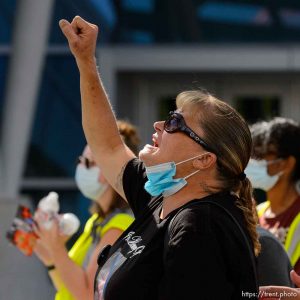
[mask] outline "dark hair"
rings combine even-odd
[[[242,175],[247,165],[251,155],[252,143],[251,134],[248,125],[238,112],[229,105],[224,102],[217,99],[206,91],[200,90],[188,91],[178,94],[176,101],[177,107],[192,106],[190,110],[195,112],[200,127],[204,133],[203,137],[206,142],[214,151],[217,156],[217,161],[218,181],[220,182],[222,191],[234,192],[237,196],[237,205],[243,212],[247,228],[250,236],[252,240],[255,254],[258,255],[260,249],[260,245],[256,229],[257,223],[257,217],[253,203],[252,187],[248,178],[242,178]]]
[[[140,140],[136,127],[130,123],[126,121],[122,120],[118,120],[117,123],[118,129],[124,143],[132,150],[134,154],[138,154],[138,148],[140,141]],[[124,209],[129,207],[126,201],[115,191],[113,191],[113,198],[107,214],[111,212],[115,209],[117,208]],[[93,203],[89,209],[91,213],[98,213],[99,218],[100,217],[104,219],[105,215],[102,210],[100,205],[96,202],[93,202]]]
[[[296,182],[300,177],[300,127],[298,123],[291,119],[284,118],[280,117],[276,117],[268,122],[257,122],[251,126],[251,130],[253,141],[253,149],[252,156],[257,158],[261,158],[265,155],[269,154],[273,154],[280,158],[286,158],[290,156],[295,157],[296,161],[296,165],[292,174],[291,178],[292,182]]]

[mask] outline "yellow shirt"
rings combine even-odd
[[[92,230],[94,222],[98,217],[98,213],[94,213],[87,221],[83,232],[77,240],[72,247],[69,252],[69,256],[74,262],[80,266],[82,266],[89,251],[92,244]],[[128,214],[124,213],[116,213],[110,220],[97,230],[97,234],[99,234],[100,238],[109,230],[113,228],[119,229],[125,231],[134,220],[132,216]],[[74,300],[74,298],[66,287],[63,287],[56,293],[55,300]]]

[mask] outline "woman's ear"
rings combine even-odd
[[[208,153],[205,153],[201,156],[193,160],[193,167],[196,169],[200,170],[204,170],[210,168],[214,165],[216,164],[217,158],[215,154],[210,152],[206,152]]]

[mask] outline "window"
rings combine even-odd
[[[16,9],[16,1],[14,0],[1,0],[0,3],[0,48],[2,44],[3,45],[7,45],[11,43],[13,28],[13,23],[16,21],[14,20]]]
[[[271,119],[272,117],[280,115],[280,97],[271,95],[270,96],[250,95],[242,95],[238,96],[234,99],[235,107],[239,111],[249,124],[252,124],[258,121]]]
[[[75,161],[77,157],[82,151],[85,144],[85,140],[81,123],[81,108],[79,84],[79,76],[77,68],[72,55],[52,55],[47,58],[40,89],[40,93],[37,106],[28,157],[25,172],[25,177],[73,177],[75,168]]]
[[[175,102],[176,96],[164,96],[159,99],[158,106],[158,119],[156,120],[166,120],[168,116],[170,111],[175,111],[176,109],[176,104]]]

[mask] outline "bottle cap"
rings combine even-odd
[[[65,235],[71,236],[72,235],[79,229],[80,223],[79,218],[78,220],[77,216],[72,213],[66,213],[62,215],[59,221],[59,228],[61,233]]]
[[[43,211],[58,213],[59,209],[59,203],[58,199],[59,197],[57,193],[52,191],[45,197],[41,199],[37,207]]]

